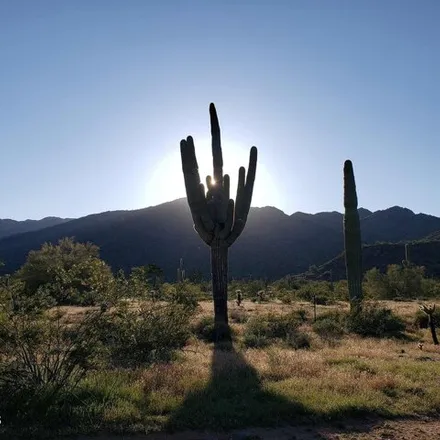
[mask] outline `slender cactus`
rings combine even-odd
[[[351,310],[355,312],[360,309],[363,296],[362,293],[362,252],[360,223],[357,206],[358,206],[356,187],[352,163],[349,159],[344,162],[344,205],[345,209],[344,224],[345,260]]]
[[[236,292],[236,302],[237,306],[241,306],[242,300],[242,291],[239,289],[237,289]]]
[[[257,156],[257,147],[251,147],[248,172],[246,177],[244,167],[240,167],[236,200],[230,199],[230,179],[228,174],[223,175],[223,163],[219,122],[214,104],[211,103],[209,108],[211,128],[213,165],[213,177],[206,176],[207,192],[200,180],[193,138],[189,136],[180,142],[182,165],[188,202],[191,212],[195,229],[201,238],[211,249],[212,288],[214,303],[214,316],[217,341],[228,337],[227,293],[228,275],[228,249],[241,234],[245,226],[250,208],[256,172]]]
[[[439,345],[439,343],[436,332],[434,313],[435,311],[435,305],[428,306],[424,305],[420,305],[420,310],[421,310],[428,315],[428,324],[430,328],[431,333],[434,345]]]
[[[407,243],[405,243],[405,258],[402,262],[402,266],[405,267],[410,267],[411,265],[411,263],[409,257],[409,244]]]
[[[177,270],[177,282],[180,283],[185,281],[186,277],[183,260],[183,258],[180,258],[179,268]]]

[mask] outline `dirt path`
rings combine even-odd
[[[174,434],[157,433],[145,435],[127,436],[109,436],[104,434],[94,437],[79,436],[74,440],[319,440],[421,440],[435,440],[440,439],[440,419],[417,419],[415,420],[385,421],[368,421],[348,423],[338,428],[330,425],[289,427],[272,429],[254,428],[239,430],[225,434],[206,433],[193,431]]]

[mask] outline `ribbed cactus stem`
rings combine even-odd
[[[213,177],[206,176],[207,192],[200,180],[193,138],[189,135],[186,140],[182,140],[180,145],[181,149],[182,167],[184,176],[187,198],[195,228],[201,238],[211,249],[212,289],[213,293],[216,331],[217,339],[222,339],[228,323],[227,303],[228,261],[228,249],[241,234],[245,226],[250,208],[256,171],[257,157],[257,147],[251,147],[249,165],[247,176],[244,167],[240,167],[236,200],[230,199],[230,179],[228,175],[223,175],[223,163],[219,122],[214,104],[210,104],[210,113],[213,165]]]
[[[180,283],[185,281],[185,271],[184,267],[183,258],[180,258],[180,261],[179,266],[177,270],[177,282],[179,282]]]
[[[355,181],[352,163],[349,159],[344,164],[344,205],[345,209],[344,220],[344,234],[345,254],[346,270],[351,310],[356,312],[360,309],[363,296],[362,293],[362,252],[360,222],[358,212],[358,205]]]

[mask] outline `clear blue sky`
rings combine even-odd
[[[345,158],[354,162],[360,205],[375,210],[397,205],[440,216],[440,1],[436,0],[259,0],[65,0],[0,0],[0,218],[27,219],[49,216],[76,217],[109,210],[136,209],[161,203],[185,195],[180,166],[179,140],[191,133],[195,139],[203,175],[210,171],[209,121],[208,106],[211,101],[216,104],[224,138],[225,166],[235,180],[241,161],[246,167],[248,150],[253,144],[260,148],[254,206],[274,205],[288,213],[342,210],[342,169]]]

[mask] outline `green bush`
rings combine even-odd
[[[174,303],[163,305],[155,303],[145,303],[137,310],[130,309],[128,302],[121,302],[117,307],[115,312],[107,313],[103,317],[100,329],[101,340],[108,350],[108,358],[112,364],[131,367],[159,361],[167,361],[172,359],[176,351],[183,348],[191,334],[189,322],[193,312],[184,305]]]
[[[247,323],[244,334],[244,346],[255,348],[262,347],[269,345],[270,341],[270,336],[269,323],[267,317],[257,316],[252,317]]]
[[[40,415],[64,393],[73,389],[88,371],[99,366],[102,352],[102,347],[98,335],[100,312],[89,312],[80,322],[67,326],[63,321],[63,314],[56,310],[49,312],[32,312],[25,313],[3,312],[0,322],[0,412],[10,425],[25,423],[27,426],[39,421]]]
[[[364,304],[362,310],[355,314],[356,313],[349,314],[346,321],[348,331],[358,334],[362,336],[383,337],[401,336],[402,333],[405,329],[405,324],[401,318],[393,314],[391,310],[374,304]]]
[[[307,334],[296,329],[289,332],[286,336],[286,342],[288,346],[293,348],[296,349],[305,349],[310,348],[311,345],[309,336]]]
[[[322,315],[318,316],[316,321],[312,325],[313,330],[323,339],[328,340],[339,338],[344,334],[344,316],[340,313],[329,312]]]
[[[270,344],[270,340],[265,336],[264,332],[246,332],[244,336],[243,342],[246,347],[251,348],[262,348],[267,346]]]
[[[204,316],[201,318],[191,326],[191,330],[196,337],[207,342],[215,342],[216,338],[215,326],[214,317],[212,316]],[[229,334],[232,338],[235,334],[234,331],[228,325],[224,330],[224,334]]]
[[[93,305],[97,302],[105,300],[114,283],[114,279],[110,267],[99,258],[99,248],[91,243],[77,243],[71,238],[62,238],[56,246],[49,243],[44,243],[40,250],[30,250],[25,263],[14,275],[24,283],[24,289],[29,296],[34,295],[41,288],[48,292],[59,305]]]
[[[303,348],[310,345],[306,341],[307,337],[300,332],[298,328],[303,321],[301,318],[302,314],[298,314],[298,311],[294,311],[285,315],[276,315],[271,313],[264,315],[258,315],[251,318],[247,323],[244,335],[244,344],[248,347],[261,347],[266,346],[277,340],[282,341],[295,348]]]
[[[181,305],[189,311],[195,311],[198,306],[198,301],[201,295],[200,289],[196,286],[187,282],[180,283],[176,283],[170,290],[170,302]]]
[[[312,281],[304,285],[295,292],[298,298],[312,303],[315,302],[319,305],[327,305],[333,303],[333,299],[334,293],[329,282],[319,281]]]
[[[214,316],[203,316],[193,325],[191,329],[197,338],[203,340],[207,342],[214,342],[215,337],[214,326]]]
[[[298,320],[303,323],[307,322],[308,320],[308,315],[306,310],[304,309],[299,309],[292,312],[292,313],[297,316]]]

